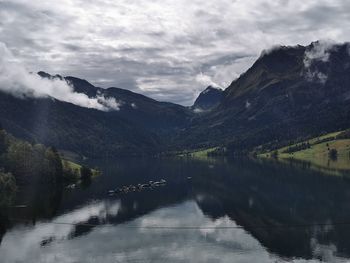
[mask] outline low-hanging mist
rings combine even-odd
[[[42,78],[38,75],[34,73],[30,73],[21,62],[16,59],[4,43],[0,43],[0,90],[20,98],[53,98],[62,101],[68,102],[82,107],[91,108],[104,111],[119,110],[120,104],[113,98],[109,98],[99,95],[93,98],[88,97],[86,94],[75,92],[72,86],[63,79],[55,78],[47,79],[49,78]]]

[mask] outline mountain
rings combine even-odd
[[[146,131],[137,129],[128,121],[118,118],[113,118],[106,112],[80,107],[72,104],[50,99],[19,99],[12,96],[0,93],[0,120],[4,128],[16,136],[34,142],[42,143],[46,145],[54,146],[58,149],[62,149],[90,156],[98,156],[102,154],[108,155],[109,154],[122,155],[150,153],[155,152],[158,144],[156,135]]]
[[[217,145],[224,145],[229,147],[231,151],[245,151],[263,144],[277,145],[301,138],[350,127],[350,44],[327,45],[321,42],[315,42],[308,46],[279,47],[263,53],[250,69],[233,82],[224,92],[222,101],[215,109],[193,120],[191,127],[177,135],[178,144],[188,147],[205,147]]]
[[[64,77],[43,72],[37,73],[44,78],[55,78],[64,79],[70,83],[76,92],[83,93],[91,97],[102,96],[115,98],[120,105],[119,110],[106,112],[84,108],[65,102],[52,99],[19,99],[0,92],[0,121],[7,130],[16,136],[89,156],[152,155],[168,151],[225,146],[229,152],[245,153],[262,148],[277,148],[299,139],[305,139],[329,132],[350,128],[350,44],[331,44],[323,42],[314,42],[307,46],[284,46],[264,51],[251,68],[234,81],[223,91],[210,87],[201,93],[192,107],[185,107],[171,103],[157,101],[137,93],[115,87],[104,89],[93,85],[85,80],[73,77]],[[197,108],[203,114],[195,114]]]
[[[158,134],[165,134],[170,131],[174,132],[174,130],[180,129],[187,125],[188,121],[192,118],[193,114],[188,108],[175,104],[167,102],[160,102],[140,94],[124,89],[113,87],[105,89],[104,88],[96,87],[87,81],[75,77],[69,76],[64,78],[67,82],[71,83],[75,91],[79,93],[83,93],[91,97],[96,97],[98,94],[106,97],[115,98],[120,105],[120,110],[110,112],[109,115],[127,120],[139,127],[146,128]],[[39,72],[38,74],[43,77],[50,78],[63,78],[59,75],[53,76],[44,72]]]
[[[64,78],[71,83],[76,92],[84,93],[91,97],[95,97],[97,93],[117,99],[121,106],[119,111],[111,111],[107,112],[85,108],[51,98],[43,98],[39,99],[29,98],[22,99],[0,92],[0,122],[4,128],[16,136],[27,140],[40,143],[87,156],[102,157],[128,155],[153,155],[166,150],[164,141],[168,140],[169,134],[181,129],[187,124],[193,113],[188,108],[178,105],[154,100],[127,90],[115,88],[104,89],[96,87],[85,80],[72,77]],[[64,79],[58,75],[53,76],[44,72],[39,72],[40,77]]]
[[[195,101],[192,107],[192,108],[195,112],[199,112],[211,110],[212,109],[219,105],[223,97],[223,90],[210,86],[208,86],[205,90],[201,92]]]

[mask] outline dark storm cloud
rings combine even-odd
[[[347,41],[350,33],[350,2],[345,0],[292,0],[264,0],[246,1],[242,0],[192,1],[181,0],[175,1],[168,0],[158,1],[101,0],[95,1],[72,0],[52,1],[0,0],[0,39],[25,66],[30,71],[37,71],[41,70],[84,78],[101,87],[115,86],[133,90],[163,101],[169,101],[190,105],[198,94],[207,85],[211,84],[225,88],[236,78],[250,66],[263,50],[279,44],[287,45],[306,44],[318,39],[332,39],[336,41]]]

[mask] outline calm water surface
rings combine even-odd
[[[96,161],[92,164],[102,169],[103,175],[93,180],[92,184],[73,189],[64,189],[50,186],[22,187],[15,204],[27,207],[14,207],[0,213],[0,263],[21,262],[169,262],[350,262],[350,181],[345,177],[324,175],[307,169],[284,164],[266,163],[243,160],[221,160],[125,159],[119,160]],[[143,183],[154,180],[167,179],[167,185],[150,190],[108,197],[107,190],[124,185]]]

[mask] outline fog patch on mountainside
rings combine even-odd
[[[313,67],[313,63],[317,62],[321,62],[325,63],[329,61],[329,58],[331,50],[335,48],[335,42],[328,40],[321,40],[323,41],[318,41],[313,43],[312,47],[310,50],[306,50],[304,56],[305,77],[308,81],[313,82],[317,82],[323,84],[325,84],[328,78],[327,74],[324,72],[319,71],[316,67]]]
[[[98,95],[93,98],[89,98],[86,94],[74,92],[74,90],[72,86],[64,80],[59,78],[42,78],[38,75],[34,73],[30,73],[13,55],[4,43],[0,43],[0,91],[7,93],[20,98],[53,98],[62,101],[68,102],[82,107],[91,108],[104,111],[119,110],[120,104],[113,98],[107,98],[102,95]]]
[[[317,61],[328,62],[329,60],[330,52],[334,47],[336,43],[332,41],[326,40],[321,40],[323,41],[318,41],[313,43],[311,49],[306,51],[305,53],[304,62],[305,67],[310,67],[313,61]]]

